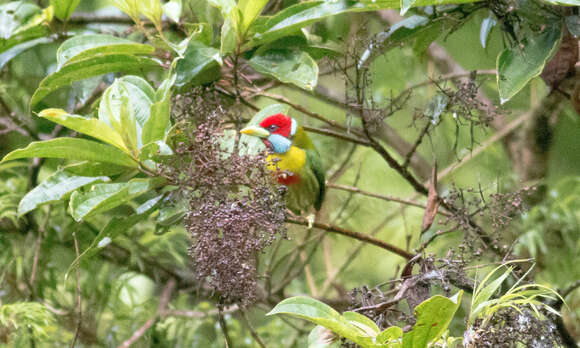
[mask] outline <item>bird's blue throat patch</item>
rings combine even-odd
[[[267,138],[270,143],[272,150],[276,153],[285,153],[290,149],[292,142],[287,138],[283,136],[276,134],[272,134]]]

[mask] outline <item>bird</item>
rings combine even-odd
[[[299,214],[307,212],[312,205],[317,211],[321,209],[325,194],[325,176],[320,156],[316,148],[304,129],[299,125],[295,119],[282,113],[266,116],[258,125],[251,125],[241,129],[240,133],[251,136],[259,137],[270,152],[266,160],[268,169],[275,173],[277,181],[288,188],[286,195],[287,206],[292,212]]]

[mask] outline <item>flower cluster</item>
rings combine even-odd
[[[197,278],[219,293],[223,302],[252,303],[256,298],[257,276],[257,257],[277,236],[284,235],[285,205],[282,195],[284,188],[277,185],[266,167],[266,153],[244,154],[237,150],[240,146],[236,131],[227,128],[224,122],[228,116],[225,110],[216,103],[215,108],[207,108],[209,101],[189,96],[186,100],[193,105],[189,119],[183,118],[179,124],[174,148],[179,157],[175,163],[166,168],[167,173],[183,191],[187,193],[189,203],[185,223],[194,241],[189,252],[193,259]]]

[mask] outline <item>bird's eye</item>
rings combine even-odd
[[[271,132],[276,131],[279,127],[276,125],[271,125],[266,128]]]

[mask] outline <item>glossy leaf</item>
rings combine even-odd
[[[342,345],[338,336],[337,336],[331,331],[323,326],[317,325],[310,333],[308,337],[308,348],[340,348]]]
[[[147,69],[160,66],[158,61],[150,58],[126,55],[112,54],[114,55],[98,56],[69,63],[62,67],[61,70],[49,75],[41,81],[39,86],[33,95],[30,102],[30,107],[32,108],[48,95],[58,89],[70,85],[71,82],[103,74],[114,72],[138,72]]]
[[[447,329],[461,303],[462,290],[450,298],[438,295],[436,295],[424,301],[415,308],[415,316],[417,320],[411,331],[408,332],[403,335],[403,348],[420,348],[427,347],[427,345],[440,337]]]
[[[340,336],[344,337],[360,345],[365,346],[372,344],[372,340],[370,336],[361,336],[361,332],[357,327],[350,323],[336,311],[329,306],[317,300],[308,297],[300,296],[285,299],[276,305],[267,315],[281,314],[285,314],[304,319],[327,328]]]
[[[98,113],[99,119],[114,129],[123,137],[123,141],[132,152],[136,153],[136,150],[142,147],[142,131],[151,114],[151,109],[154,102],[156,100],[155,91],[144,79],[136,76],[127,76],[116,79],[114,83],[106,89],[100,101]]]
[[[151,55],[154,51],[154,47],[150,45],[137,43],[127,39],[101,34],[92,34],[88,35],[81,35],[75,36],[63,42],[57,51],[57,70],[67,63],[81,60],[97,56],[116,54],[139,55]]]
[[[161,179],[151,178],[144,179],[133,179],[128,182],[120,183],[109,183],[93,185],[89,191],[83,193],[76,191],[71,195],[69,207],[71,214],[76,221],[82,221],[86,218],[94,214],[112,209],[126,203],[135,198],[155,188],[161,183]]]
[[[403,331],[401,327],[393,326],[382,331],[376,338],[376,342],[382,344],[386,344],[390,348],[397,348],[401,346],[401,342],[400,341],[403,335]]]
[[[155,99],[157,100],[150,106],[150,115],[143,125],[142,138],[142,143],[145,145],[159,140],[163,140],[170,124],[171,90],[177,76],[173,75],[171,77],[163,81],[163,82],[156,93]]]
[[[95,138],[114,146],[126,152],[128,151],[120,134],[105,123],[98,119],[94,118],[88,118],[81,116],[68,114],[65,110],[59,109],[46,109],[38,113],[39,116],[78,132]]]
[[[163,5],[163,11],[166,16],[171,20],[176,23],[179,23],[179,20],[181,16],[182,10],[182,0],[171,0],[164,4]]]
[[[553,55],[559,46],[561,35],[561,31],[559,26],[547,27],[544,32],[536,36],[530,36],[522,41],[522,46],[518,45],[514,47],[507,48],[497,56],[497,81],[501,104],[506,102],[519,92],[531,79],[539,75],[542,71],[546,63]]]
[[[67,21],[70,17],[79,4],[81,0],[50,0],[50,4],[52,5],[54,12],[55,16],[62,21]]]
[[[74,175],[65,170],[59,170],[26,194],[19,203],[18,210],[18,214],[21,216],[35,209],[41,205],[55,202],[61,200],[74,190],[92,183],[109,181],[109,178],[105,176],[90,177]]]
[[[426,17],[417,15],[413,15],[403,19],[390,27],[388,31],[382,32],[376,35],[375,42],[364,51],[359,60],[358,65],[359,69],[368,67],[369,62],[373,61],[376,56],[383,54],[388,50],[399,45],[400,43],[414,39],[422,33],[431,30],[433,26],[440,26],[441,24],[437,22],[431,21]]]
[[[70,267],[67,272],[68,274],[75,265],[95,255],[112,242],[120,235],[129,231],[129,230],[140,222],[146,219],[156,208],[163,197],[163,195],[159,195],[147,201],[136,209],[136,213],[129,216],[113,217],[98,234],[86,250],[83,251]]]
[[[12,48],[34,39],[43,38],[50,36],[48,28],[46,24],[52,20],[52,12],[48,9],[42,10],[37,6],[28,2],[20,1],[14,1],[0,5],[0,53],[5,52]]]
[[[237,26],[236,22],[237,20],[233,15],[229,15],[225,19],[221,29],[220,54],[223,56],[234,51],[237,46],[238,42]]]
[[[580,6],[580,0],[543,0],[546,2],[554,5],[573,6]]]
[[[377,336],[380,332],[380,330],[376,323],[369,318],[357,312],[348,311],[343,313],[343,317],[348,321],[359,329],[365,335],[373,337]]]
[[[413,6],[416,1],[417,0],[401,0],[401,4],[400,15],[402,16]]]
[[[161,4],[161,0],[138,0],[137,2],[139,11],[156,26],[157,29],[161,29],[161,22],[163,11]]]
[[[139,1],[141,0],[112,0],[113,5],[115,6],[128,15],[134,22],[138,22],[139,20]]]
[[[221,61],[220,51],[212,47],[209,47],[197,41],[190,41],[183,58],[178,61],[176,65],[176,80],[175,85],[180,88],[189,85],[193,86],[214,81],[219,77]]]
[[[239,10],[241,11],[243,20],[241,24],[242,26],[242,31],[246,32],[245,31],[259,14],[260,14],[263,9],[268,2],[268,0],[240,0],[238,3]]]
[[[133,172],[137,173],[137,169],[129,167],[110,164],[111,163],[106,163],[90,161],[83,161],[68,165],[64,168],[68,172],[75,175],[80,176],[114,176],[118,175],[122,173]]]
[[[53,42],[53,37],[42,37],[37,39],[26,41],[17,45],[16,45],[5,51],[0,54],[0,69],[4,68],[4,65],[17,56],[27,50],[41,44],[44,44]]]
[[[475,319],[484,308],[487,302],[498,290],[507,277],[511,274],[513,268],[511,267],[507,268],[501,275],[494,280],[489,282],[488,281],[493,274],[504,266],[496,267],[496,268],[486,276],[475,290],[472,299],[471,310],[469,318],[469,322],[473,323]]]
[[[273,49],[257,54],[250,59],[249,63],[256,71],[273,77],[284,83],[291,83],[301,88],[308,90],[313,90],[317,84],[318,76],[318,66],[314,60],[306,53],[298,50],[278,49]]]
[[[27,147],[13,151],[6,155],[2,160],[2,162],[15,159],[41,157],[66,159],[84,161],[92,161],[108,163],[129,167],[138,167],[137,163],[127,155],[114,147],[89,140],[74,138],[61,137],[49,140],[30,143]]]
[[[31,3],[20,1],[14,1],[6,3],[0,5],[0,40],[9,38],[18,31],[18,29],[30,20],[33,16],[41,13],[41,9],[37,6]]]
[[[484,19],[483,19],[480,30],[480,42],[483,48],[486,48],[490,32],[496,24],[497,22],[490,10],[490,13],[488,17]]]

